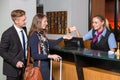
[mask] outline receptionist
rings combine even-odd
[[[109,51],[115,52],[117,47],[116,41],[114,33],[113,33],[107,28],[108,26],[106,25],[109,25],[105,23],[107,23],[105,18],[104,17],[100,15],[97,15],[93,17],[92,20],[92,27],[90,31],[88,31],[88,33],[83,36],[83,40],[92,40],[91,43],[91,49],[104,51],[108,52]],[[75,30],[76,28],[77,33],[76,34],[80,33],[79,32],[75,26],[74,25],[74,29],[71,30]]]
[[[85,35],[83,37],[84,40],[88,40],[91,39],[92,40],[91,43],[91,49],[98,50],[107,51],[111,51],[115,52],[115,51],[117,47],[116,41],[115,38],[114,33],[113,33],[109,30],[108,29],[106,25],[108,24],[106,24],[106,20],[103,16],[99,15],[95,15],[97,16],[94,16],[92,20],[92,24],[93,28]]]

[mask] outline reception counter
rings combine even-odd
[[[63,59],[63,61],[67,61],[75,63],[77,74],[78,80],[84,80],[83,69],[83,68],[92,67],[93,67],[109,71],[117,73],[120,73],[120,60],[115,58],[117,57],[114,55],[109,54],[106,52],[96,50],[84,49],[86,48],[82,49],[84,48],[67,47],[55,46],[57,47],[55,47],[52,49],[50,49],[51,53],[55,54],[59,54]]]

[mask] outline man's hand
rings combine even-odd
[[[16,65],[17,68],[21,68],[25,66],[24,65],[22,61],[18,61]]]

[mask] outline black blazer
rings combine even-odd
[[[2,34],[0,46],[0,56],[3,57],[3,74],[9,76],[17,77],[21,72],[22,69],[18,69],[16,66],[16,64],[18,61],[22,61],[23,55],[23,51],[21,43],[18,35],[16,30],[14,26],[13,26],[8,29]]]

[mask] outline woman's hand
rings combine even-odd
[[[67,33],[70,33],[77,30],[76,26],[71,26],[73,27],[67,27],[66,29]]]
[[[76,32],[76,37],[81,37],[81,35],[79,31],[76,26],[71,26],[73,27],[67,27],[67,33]]]
[[[77,30],[76,26],[71,26],[73,27],[69,27],[71,33],[72,32]]]
[[[60,61],[61,57],[59,55],[55,54],[50,55],[49,53],[48,58],[52,59],[56,61]]]
[[[67,34],[63,36],[63,39],[72,39],[72,36],[69,34]]]

